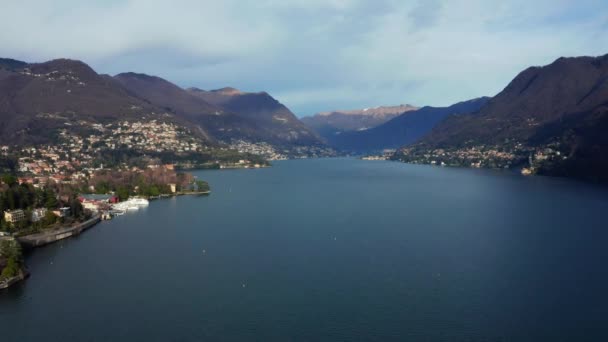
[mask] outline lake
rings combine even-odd
[[[213,192],[207,197],[183,197],[154,201],[147,208],[102,223],[79,236],[32,252],[26,259],[32,275],[24,284],[0,293],[0,341],[388,341],[608,341],[608,189],[571,180],[521,176],[505,171],[458,169],[347,159],[282,160],[269,169],[196,171],[198,178],[209,181]]]

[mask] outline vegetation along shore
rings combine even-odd
[[[0,190],[0,208],[2,212],[0,219],[0,289],[5,289],[25,279],[29,274],[25,265],[23,251],[39,247],[77,235],[94,226],[101,221],[148,204],[148,200],[184,195],[206,195],[210,193],[210,188],[207,182],[197,179],[189,173],[176,171],[173,163],[149,167],[144,169],[134,166],[129,169],[102,169],[92,170],[86,178],[60,181],[52,177],[44,178],[23,175],[19,177],[8,174],[1,177]]]

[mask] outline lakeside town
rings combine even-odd
[[[29,150],[37,155],[35,159],[27,158],[19,160],[20,176],[6,174],[0,178],[0,209],[2,213],[0,217],[0,289],[8,287],[24,279],[27,275],[21,248],[34,248],[76,235],[98,223],[148,205],[150,199],[159,199],[165,197],[184,195],[204,195],[210,192],[209,186],[205,181],[199,180],[190,174],[176,171],[174,164],[165,164],[159,165],[157,160],[152,160],[145,170],[134,166],[129,169],[112,168],[82,169],[71,168],[53,155],[43,149],[35,151]]]
[[[424,164],[457,167],[486,168],[501,169],[520,168],[523,175],[532,175],[540,172],[555,162],[566,160],[568,157],[560,151],[560,145],[556,143],[538,147],[529,147],[519,143],[500,146],[481,145],[458,148],[446,148],[426,149],[416,145],[409,147],[402,148],[392,155],[389,159],[414,164]]]
[[[149,200],[187,194],[209,194],[209,184],[179,170],[204,169],[262,168],[270,166],[268,160],[282,160],[290,158],[327,156],[334,153],[332,149],[310,146],[281,149],[267,143],[237,140],[221,145],[208,145],[186,128],[157,116],[126,120],[104,124],[82,120],[71,121],[68,117],[56,114],[38,114],[48,120],[55,120],[60,126],[50,130],[47,144],[0,146],[0,170],[5,173],[0,183],[0,288],[7,287],[25,278],[27,274],[21,250],[40,246],[77,234],[101,221],[147,205]]]

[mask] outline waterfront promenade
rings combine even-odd
[[[81,232],[90,228],[102,220],[99,215],[94,215],[91,219],[70,227],[61,228],[56,230],[19,237],[17,239],[24,247],[31,248],[40,247],[73,236],[80,234]]]

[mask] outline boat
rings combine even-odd
[[[114,209],[109,211],[111,215],[118,216],[124,215],[125,211],[124,210],[120,210]]]
[[[130,199],[126,201],[137,206],[147,206],[149,205],[149,201],[147,199],[139,197],[130,198]]]
[[[149,205],[149,201],[147,199],[141,198],[131,198],[126,201],[117,203],[112,206],[112,209],[125,212],[126,211],[132,211],[137,210],[142,207],[145,207]]]

